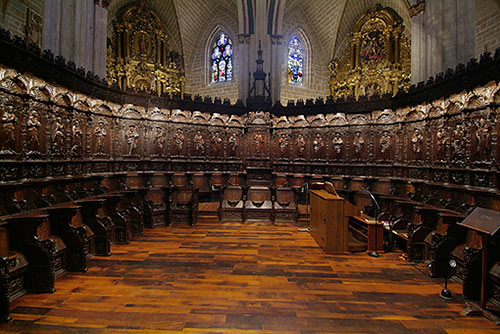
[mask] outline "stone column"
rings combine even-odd
[[[283,72],[282,64],[286,59],[283,50],[283,36],[279,35],[271,35],[271,62],[270,66],[272,74],[271,83],[271,97],[273,104],[280,100],[281,77],[281,73]]]
[[[100,4],[94,4],[94,0],[45,0],[45,7],[43,41],[43,48],[52,50],[55,55],[60,55],[66,58],[67,61],[73,61],[79,67],[84,67],[87,71],[91,71],[102,77],[106,76],[106,47],[107,25],[107,10],[103,8]]]
[[[239,44],[238,49],[239,56],[238,93],[239,98],[245,102],[248,96],[249,88],[249,72],[251,71],[250,64],[250,50],[249,46],[250,42],[250,34],[239,34],[238,37]]]

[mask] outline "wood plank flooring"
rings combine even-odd
[[[297,232],[297,227],[289,225],[201,223],[194,227],[187,226],[159,227],[153,230],[145,230],[145,236],[134,238],[130,245],[112,246],[112,257],[93,257],[88,273],[69,273],[57,279],[55,294],[26,295],[14,302],[12,309],[13,322],[0,325],[0,333],[213,333],[267,333],[272,334],[351,333],[415,333],[456,334],[500,333],[500,329],[484,318],[463,317],[459,313],[464,306],[459,299],[444,301],[438,295],[443,287],[423,274],[411,264],[403,261],[397,253],[388,253],[377,259],[370,257],[363,253],[341,256],[326,256],[308,233]],[[451,289],[455,294],[461,290],[458,284],[452,284]]]

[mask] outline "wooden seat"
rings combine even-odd
[[[242,175],[234,173],[231,173],[229,176],[227,181],[228,185],[237,186],[243,186],[244,184]]]
[[[27,293],[24,282],[25,278],[24,276],[28,269],[28,262],[25,256],[20,252],[12,249],[10,244],[9,235],[6,222],[0,222],[0,284],[2,284],[2,288],[0,290],[0,322],[11,321],[10,312],[10,304],[11,302]]]
[[[228,186],[224,188],[221,204],[219,211],[219,215],[221,222],[243,222],[243,210],[244,206],[243,195],[243,188],[240,186]]]
[[[50,293],[55,292],[55,278],[57,274],[64,272],[64,258],[66,247],[60,238],[53,237],[50,232],[50,225],[47,219],[49,215],[39,212],[30,212],[32,213],[20,214],[4,217],[3,220],[7,222],[7,227],[11,237],[10,241],[12,249],[21,253],[25,256],[29,263],[28,270],[25,276],[25,286],[29,292]]]
[[[83,223],[90,227],[94,235],[93,240],[94,247],[93,248],[95,255],[102,256],[111,256],[111,246],[112,232],[114,228],[111,221],[100,216],[100,212],[102,212],[102,208],[106,201],[105,199],[92,197],[94,198],[86,198],[75,201],[75,204],[79,205]],[[90,251],[92,251],[91,247]]]
[[[106,200],[106,201],[103,207],[104,215],[110,218],[113,225],[112,238],[112,242],[119,244],[129,244],[131,235],[131,225],[128,219],[124,215],[122,211],[119,207],[121,199],[125,196],[124,194],[113,192],[100,195],[98,197]]]
[[[269,187],[253,186],[248,188],[247,193],[247,199],[244,206],[244,221],[249,222],[260,221],[264,221],[269,222],[273,221],[273,207],[271,195],[271,190]]]
[[[305,190],[305,183],[306,181],[304,175],[300,174],[293,174],[289,181],[289,186],[294,190],[295,194],[296,197],[295,202],[299,204],[306,204],[308,195],[306,191]]]
[[[221,202],[222,190],[225,185],[225,181],[224,176],[222,173],[216,172],[217,173],[212,173],[209,180],[210,192],[210,201],[213,202]]]
[[[198,212],[198,188],[190,186],[181,187],[172,189],[170,196],[169,221],[169,224],[184,224],[195,225],[197,220]]]
[[[189,185],[189,183],[187,175],[184,173],[174,173],[171,177],[171,178],[170,182],[172,187],[184,187]]]
[[[124,211],[126,218],[129,222],[131,227],[131,234],[136,236],[143,235],[143,231],[144,225],[143,215],[135,199],[138,195],[139,191],[136,189],[124,189],[117,191],[125,196],[120,201],[124,206]]]
[[[58,205],[45,208],[44,212],[48,213],[50,226],[53,233],[60,237],[67,247],[66,254],[65,269],[68,271],[74,271],[87,272],[87,260],[91,253],[93,246],[93,232],[79,219],[75,219],[73,224],[73,217],[79,212],[80,206],[72,203],[64,203]]]
[[[194,173],[192,176],[192,183],[193,187],[197,187],[198,189],[198,194],[200,203],[201,202],[206,202],[210,201],[211,188],[210,187],[209,183],[209,179],[206,174],[200,173]]]
[[[282,173],[276,173],[274,176],[273,181],[273,185],[275,188],[280,187],[286,187],[288,186],[288,182],[286,174]]]
[[[273,206],[274,221],[279,222],[297,222],[297,205],[295,202],[295,195],[292,188],[286,187],[279,187],[274,191],[276,192],[275,199]]]

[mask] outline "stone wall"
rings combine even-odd
[[[25,37],[26,31],[26,20],[27,10],[31,9],[43,19],[44,13],[44,0],[2,0],[0,3],[0,27],[10,31],[14,35]]]
[[[500,47],[500,2],[496,0],[476,0],[476,6],[475,11],[476,17],[475,36],[476,38],[475,53],[477,59],[482,53],[486,52],[495,53],[496,48]]]

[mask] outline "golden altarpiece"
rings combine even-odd
[[[365,96],[370,97],[376,94],[380,96],[387,94],[395,95],[399,90],[407,90],[410,85],[411,55],[410,43],[404,34],[404,27],[402,20],[396,12],[390,8],[384,8],[380,5],[376,5],[359,18],[355,24],[349,42],[349,46],[341,57],[333,60],[330,64],[331,79],[330,84],[331,95],[336,99],[340,98]]]
[[[121,9],[117,16],[117,20],[113,22],[113,29],[112,42],[108,45],[107,68],[107,79],[110,84],[117,83],[122,90],[131,89],[138,91],[155,92],[159,95],[166,93],[178,94],[182,96],[185,80],[182,57],[175,52],[170,52],[168,44],[167,34],[163,31],[160,19],[143,1]]]

